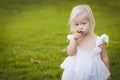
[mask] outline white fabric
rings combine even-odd
[[[98,37],[97,38],[96,43],[96,47],[94,48],[90,51],[89,52],[84,50],[79,47],[77,47],[77,51],[75,56],[69,56],[65,59],[61,65],[60,65],[62,69],[64,69],[63,75],[62,76],[62,80],[108,80],[106,79],[110,76],[110,72],[109,71],[101,59],[100,52],[101,54],[101,48],[98,46],[101,45],[103,42],[108,43],[108,36],[104,34],[102,36]],[[68,35],[68,40],[72,40],[70,39],[73,38],[73,35]]]
[[[68,35],[67,38],[69,40],[71,40],[73,37],[73,35]]]

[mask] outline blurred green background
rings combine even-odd
[[[107,48],[108,54],[110,58],[111,66],[111,80],[119,80],[120,78],[120,24],[120,1],[118,0],[0,0],[0,80],[59,80],[61,79],[62,71],[63,71],[59,66],[67,56],[66,52],[62,51],[67,45],[68,43],[66,37],[69,33],[69,30],[68,21],[71,10],[74,6],[81,4],[86,4],[90,5],[93,11],[95,17],[96,23],[95,33],[100,36],[104,33],[108,35],[110,39],[109,45]],[[31,63],[32,58],[34,60],[38,60],[41,62],[38,64]]]

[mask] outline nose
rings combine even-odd
[[[80,25],[79,24],[78,29],[83,29],[82,25]]]

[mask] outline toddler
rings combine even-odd
[[[68,44],[66,51],[67,49],[68,56],[63,62],[60,66],[64,69],[64,71],[62,75],[62,80],[109,80],[110,73],[109,71],[110,67],[109,60],[105,46],[105,43],[108,44],[108,36],[106,34],[100,35],[102,36],[97,36],[94,32],[95,22],[93,14],[91,9],[90,6],[86,5],[77,5],[79,6],[75,6],[72,11],[70,17],[70,28],[73,33],[72,35],[68,35],[67,37],[69,41],[69,46]]]

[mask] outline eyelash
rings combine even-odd
[[[82,23],[84,25],[87,23]]]
[[[85,25],[87,23],[84,22],[82,23],[81,24],[81,25]],[[80,24],[75,24],[77,26]]]
[[[75,24],[77,26],[80,24]]]

